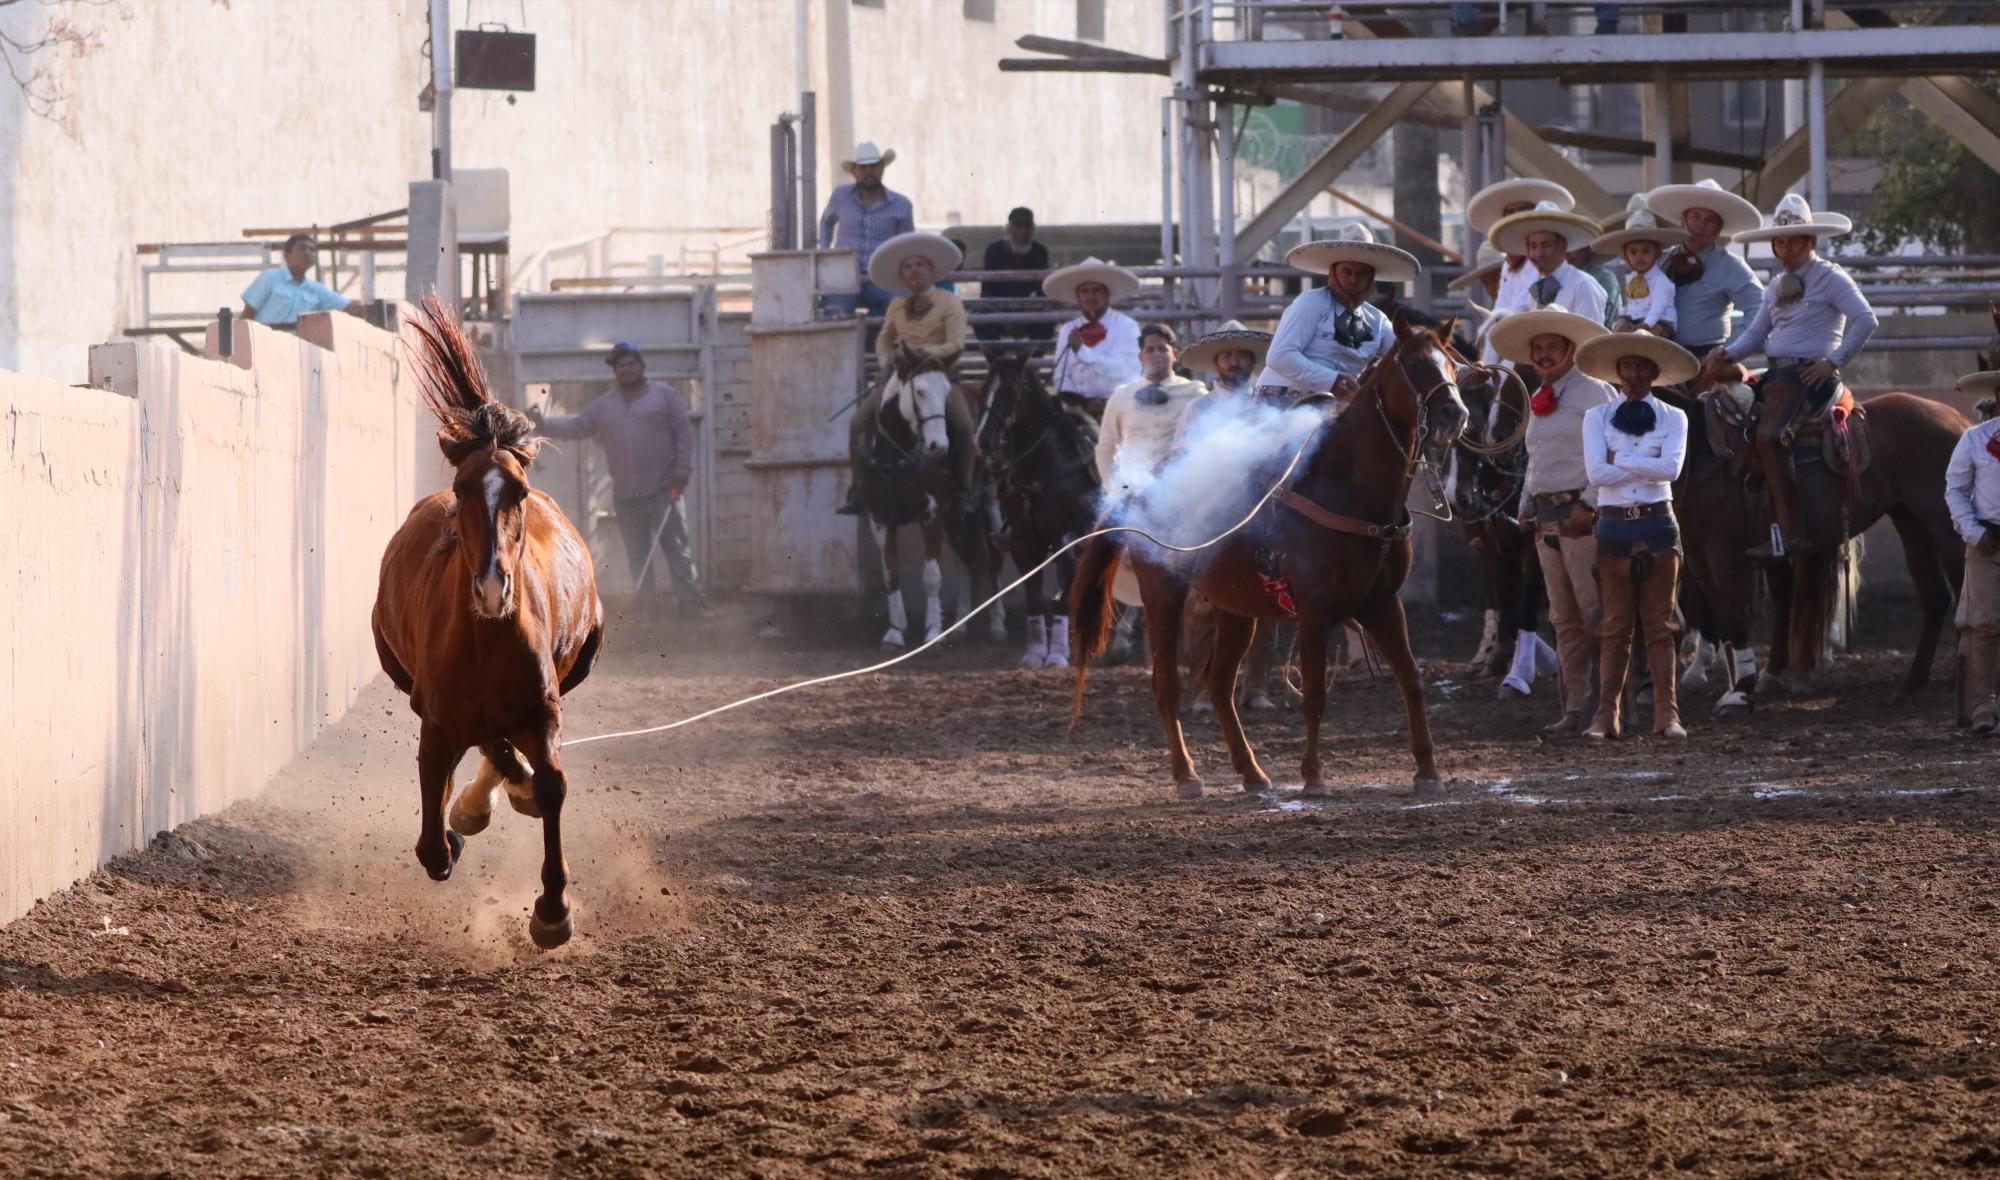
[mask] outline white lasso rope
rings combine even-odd
[[[1287,466],[1241,520],[1213,538],[1193,546],[1178,546],[1166,543],[1145,530],[1132,526],[1114,526],[1090,532],[1056,549],[1047,558],[965,614],[933,638],[907,652],[869,666],[792,683],[746,697],[673,722],[645,728],[566,740],[561,743],[564,749],[605,741],[658,734],[691,725],[733,710],[796,691],[886,670],[922,654],[962,627],[1072,549],[1100,537],[1122,533],[1139,535],[1165,551],[1191,554],[1214,546],[1246,528],[1290,479],[1307,448],[1319,433],[1316,429],[1306,434]]]

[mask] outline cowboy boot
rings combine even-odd
[[[1027,646],[1018,666],[1026,670],[1039,670],[1045,667],[1048,654],[1049,642],[1046,617],[1041,616],[1029,616],[1026,621]]]
[[[1053,669],[1066,668],[1070,666],[1070,640],[1069,619],[1065,616],[1058,616],[1053,620],[1043,667]]]
[[[1996,649],[1994,638],[1968,632],[1965,656],[1966,697],[1969,702],[1973,733],[1986,737],[2000,730],[2000,707],[1996,707],[1996,656],[2000,656]]]

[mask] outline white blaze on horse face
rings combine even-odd
[[[947,376],[939,371],[920,374],[913,382],[921,415],[921,434],[925,447],[932,452],[942,452],[948,449],[949,443],[946,419],[947,405],[951,384]]]
[[[474,601],[478,613],[491,618],[505,617],[511,610],[511,579],[506,572],[502,558],[503,542],[501,535],[500,504],[506,481],[505,473],[497,464],[487,470],[482,481],[487,516],[488,552],[481,555],[482,566],[474,576]]]

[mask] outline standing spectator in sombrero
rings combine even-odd
[[[850,452],[857,467],[842,514],[859,513],[860,458],[867,450],[861,444],[874,427],[884,389],[900,348],[946,366],[954,365],[963,349],[969,326],[964,306],[955,294],[936,288],[937,279],[956,270],[962,258],[958,248],[940,235],[914,231],[890,239],[875,250],[870,261],[870,280],[884,289],[902,289],[889,302],[875,348],[880,375],[874,387],[856,404],[850,427]],[[970,441],[975,427],[968,407],[956,393],[947,401],[947,425],[955,444],[962,439],[967,445],[955,446],[961,460],[954,472],[955,492],[970,498],[974,453]]]
[[[1959,646],[1965,663],[1961,696],[1976,734],[1987,737],[2000,728],[2000,707],[1996,707],[1996,683],[2000,683],[2000,417],[1978,423],[1961,435],[1946,471],[1944,496],[1955,527],[1966,544],[1963,589],[1960,597]],[[2000,387],[2000,371],[1982,371],[1958,379],[1961,392],[1991,398]]]
[[[1633,196],[1622,228],[1597,237],[1592,246],[1597,253],[1622,257],[1630,272],[1622,287],[1623,300],[1611,326],[1614,331],[1627,332],[1641,327],[1655,336],[1670,339],[1676,337],[1677,313],[1676,289],[1659,267],[1663,250],[1688,240],[1686,230],[1662,225],[1641,194]]]
[[[1106,401],[1115,389],[1141,376],[1139,329],[1137,322],[1113,306],[1116,301],[1133,298],[1141,288],[1139,278],[1127,269],[1092,257],[1049,274],[1043,283],[1043,292],[1051,299],[1077,305],[1081,314],[1058,328],[1052,383],[1065,407],[1086,411],[1094,421],[1102,418]]]
[[[1677,324],[1674,338],[1698,358],[1706,356],[1729,339],[1731,310],[1748,316],[1762,303],[1763,285],[1745,261],[1725,248],[1732,236],[1761,227],[1762,219],[1754,205],[1707,178],[1697,183],[1660,186],[1645,195],[1648,205],[1660,220],[1681,226],[1688,239],[1668,252],[1660,268],[1674,289]]]
[[[1339,237],[1308,242],[1289,251],[1287,264],[1327,278],[1327,285],[1301,294],[1287,307],[1274,334],[1263,372],[1257,380],[1257,395],[1292,402],[1306,395],[1330,393],[1343,404],[1358,389],[1357,378],[1370,362],[1393,347],[1395,334],[1388,315],[1369,301],[1377,282],[1401,284],[1415,278],[1420,267],[1414,255],[1376,241],[1366,224],[1344,226]]]
[[[1560,209],[1556,203],[1544,201],[1531,210],[1504,217],[1492,226],[1491,240],[1504,254],[1526,256],[1532,278],[1503,295],[1503,301],[1496,310],[1509,314],[1558,307],[1604,325],[1608,295],[1596,280],[1570,263],[1568,256],[1575,243],[1587,244],[1601,234],[1597,223],[1584,216]]]
[[[1799,386],[1805,395],[1793,402],[1790,414],[1768,412],[1758,415],[1755,440],[1777,522],[1777,543],[1753,547],[1750,555],[1764,557],[1799,553],[1810,547],[1782,439],[1802,415],[1822,412],[1841,389],[1841,368],[1858,355],[1878,325],[1877,317],[1851,276],[1843,268],[1816,255],[1819,240],[1849,233],[1853,223],[1840,214],[1814,212],[1797,193],[1783,197],[1766,226],[1737,235],[1737,242],[1768,241],[1783,270],[1767,288],[1755,318],[1733,339],[1706,359],[1711,371],[1759,352],[1767,353],[1766,390],[1775,378]]]
[[[1471,351],[1482,355],[1483,363],[1495,363],[1497,356],[1487,356],[1486,334],[1491,324],[1501,280],[1501,273],[1508,260],[1489,242],[1481,241],[1472,268],[1449,282],[1446,289],[1452,292],[1464,292],[1464,298],[1477,320],[1468,320],[1466,325],[1470,333],[1466,338],[1473,346]]]
[[[914,231],[913,205],[905,195],[887,189],[882,180],[886,169],[897,158],[894,149],[883,151],[870,141],[862,141],[842,166],[853,178],[853,183],[837,186],[830,195],[819,223],[819,247],[856,251],[863,281],[858,295],[825,297],[828,311],[851,316],[858,305],[870,312],[883,312],[891,299],[891,291],[873,280],[871,266],[874,251],[894,236]]]
[[[1592,667],[1597,648],[1596,627],[1600,607],[1597,589],[1597,551],[1594,532],[1596,492],[1588,486],[1581,427],[1586,412],[1615,399],[1613,388],[1575,368],[1577,349],[1607,331],[1597,319],[1554,307],[1510,315],[1494,327],[1489,340],[1502,358],[1515,363],[1519,371],[1540,373],[1525,438],[1528,459],[1518,516],[1522,529],[1540,538],[1535,550],[1544,578],[1561,671],[1562,714],[1542,731],[1549,736],[1577,733],[1588,718],[1588,702],[1595,685]],[[1531,691],[1537,651],[1532,632],[1518,635],[1513,667],[1502,685],[1520,696]]]
[[[1643,331],[1598,336],[1579,348],[1576,363],[1586,376],[1618,384],[1622,398],[1589,409],[1583,421],[1583,451],[1589,483],[1598,498],[1595,528],[1602,623],[1598,634],[1600,667],[1598,711],[1584,736],[1601,739],[1618,735],[1635,623],[1642,630],[1653,688],[1654,734],[1677,739],[1687,735],[1678,718],[1675,600],[1682,545],[1672,503],[1672,482],[1680,474],[1687,450],[1687,415],[1653,396],[1654,386],[1684,383],[1697,375],[1699,364],[1684,348]]]
[[[1562,185],[1541,178],[1516,178],[1496,182],[1478,191],[1466,202],[1465,221],[1470,230],[1489,238],[1494,225],[1505,217],[1535,209],[1538,204],[1546,203],[1559,211],[1572,211],[1575,205],[1574,195]],[[1498,273],[1499,277],[1489,309],[1513,308],[1519,301],[1518,291],[1533,281],[1535,269],[1528,266],[1525,255],[1506,255]],[[1499,358],[1489,350],[1481,354],[1481,363],[1494,364]]]

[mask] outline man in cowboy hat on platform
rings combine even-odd
[[[1511,315],[1523,311],[1558,307],[1604,325],[1608,294],[1596,280],[1570,263],[1568,256],[1575,242],[1586,245],[1601,234],[1597,223],[1579,214],[1564,211],[1554,202],[1542,201],[1533,209],[1504,217],[1492,226],[1490,237],[1497,249],[1508,255],[1524,255],[1528,260],[1529,281],[1511,288],[1511,303],[1504,300],[1495,310]]]
[[[1685,242],[1689,235],[1682,229],[1662,225],[1641,194],[1633,196],[1623,219],[1623,227],[1601,235],[1592,244],[1593,252],[1622,258],[1630,272],[1621,289],[1622,298],[1611,324],[1612,330],[1625,333],[1641,327],[1655,336],[1670,339],[1676,335],[1677,309],[1675,288],[1658,266],[1664,249]]]
[[[1482,189],[1468,200],[1465,215],[1466,224],[1476,233],[1490,236],[1493,225],[1506,216],[1535,209],[1537,205],[1545,202],[1560,211],[1572,211],[1575,204],[1574,196],[1564,186],[1540,178],[1517,178],[1497,182]],[[1510,308],[1519,303],[1518,290],[1533,281],[1534,268],[1527,266],[1525,255],[1505,256],[1489,309]],[[1497,362],[1498,356],[1486,352],[1480,359],[1489,364]]]
[[[912,232],[893,237],[875,249],[870,260],[870,280],[879,287],[904,291],[891,299],[875,346],[880,376],[875,386],[856,404],[850,427],[850,453],[854,476],[847,501],[837,512],[850,515],[860,512],[861,465],[867,437],[874,428],[883,392],[900,348],[949,367],[960,356],[969,330],[964,306],[954,293],[937,288],[937,280],[957,269],[962,257],[954,243],[934,233]],[[954,440],[970,441],[975,427],[968,407],[956,393],[947,400],[947,426]],[[975,455],[972,445],[961,446],[961,462],[954,472],[955,492],[969,500]]]
[[[1784,449],[1783,437],[1802,417],[1823,412],[1841,389],[1840,369],[1863,349],[1879,320],[1846,270],[1817,256],[1818,240],[1848,234],[1853,224],[1843,215],[1813,212],[1802,196],[1787,194],[1765,226],[1736,235],[1738,242],[1768,241],[1783,270],[1766,289],[1756,316],[1733,340],[1707,357],[1709,372],[1760,351],[1767,353],[1766,389],[1774,377],[1797,385],[1805,392],[1789,414],[1767,413],[1758,416],[1756,442],[1777,520],[1773,543],[1751,549],[1752,556],[1778,556],[1810,548]]]
[[[1655,385],[1683,383],[1696,376],[1700,364],[1684,348],[1643,330],[1599,336],[1578,349],[1576,365],[1589,377],[1619,384],[1623,398],[1588,410],[1583,422],[1583,450],[1588,481],[1597,498],[1598,587],[1601,605],[1599,707],[1584,736],[1599,739],[1617,736],[1635,623],[1643,633],[1652,683],[1654,734],[1668,739],[1686,738],[1677,708],[1678,664],[1675,647],[1675,597],[1682,549],[1672,501],[1672,483],[1681,473],[1689,437],[1687,415],[1652,395]]]
[[[842,165],[854,178],[852,183],[835,187],[820,219],[820,249],[836,248],[856,251],[863,280],[858,296],[826,296],[828,311],[851,316],[857,305],[875,314],[885,310],[892,294],[873,281],[870,266],[874,250],[894,236],[914,231],[913,206],[907,197],[884,187],[883,172],[896,158],[896,152],[880,150],[873,142],[863,141]]]
[[[675,585],[678,610],[685,615],[699,615],[705,605],[691,550],[683,496],[692,476],[695,440],[687,395],[667,382],[646,379],[644,357],[632,344],[616,343],[606,358],[616,382],[579,414],[544,416],[532,407],[528,415],[542,434],[559,439],[595,437],[603,449],[612,482],[615,514],[637,591],[659,584],[660,557]]]
[[[1600,607],[1596,581],[1597,545],[1593,535],[1595,492],[1589,489],[1582,443],[1582,420],[1589,411],[1616,399],[1611,386],[1575,368],[1576,350],[1607,331],[1597,318],[1552,307],[1513,314],[1495,326],[1490,337],[1494,349],[1523,372],[1540,372],[1540,387],[1532,397],[1525,441],[1528,459],[1519,511],[1522,529],[1540,536],[1536,551],[1543,574],[1561,669],[1562,714],[1542,732],[1551,736],[1577,733],[1587,719],[1589,699],[1594,687],[1595,628]],[[1503,686],[1525,696],[1532,681],[1536,649],[1528,632],[1518,639],[1513,668]]]
[[[1330,393],[1342,404],[1357,390],[1356,380],[1369,363],[1394,345],[1395,335],[1388,315],[1368,300],[1378,281],[1399,284],[1415,279],[1420,265],[1413,255],[1377,241],[1367,225],[1356,223],[1343,227],[1339,237],[1308,242],[1289,251],[1287,264],[1312,273],[1327,275],[1327,285],[1301,294],[1285,309],[1273,338],[1264,370],[1257,381],[1257,395],[1292,402],[1306,395]]]
[[[1976,734],[1987,737],[2000,728],[2000,709],[1995,703],[1996,683],[2000,683],[2000,419],[1990,419],[1968,428],[1957,444],[1946,471],[1944,496],[1956,529],[1966,544],[1964,579],[1960,598],[1959,645],[1965,662],[1961,695]],[[1984,371],[1959,378],[1958,389],[1974,396],[1991,397],[2000,389],[2000,371]]]
[[[1714,180],[1705,179],[1697,183],[1664,185],[1644,195],[1648,205],[1663,223],[1678,223],[1687,234],[1686,241],[1670,250],[1662,261],[1661,271],[1673,286],[1677,322],[1674,338],[1700,359],[1728,340],[1731,308],[1747,316],[1762,302],[1763,286],[1746,261],[1725,248],[1733,236],[1758,228],[1763,220],[1754,206],[1744,198],[1722,189]]]
[[[1058,328],[1052,383],[1065,407],[1086,412],[1094,419],[1102,419],[1106,401],[1116,388],[1141,376],[1139,324],[1112,306],[1114,302],[1135,296],[1140,288],[1139,278],[1127,269],[1092,257],[1049,274],[1043,283],[1044,293],[1051,299],[1076,305],[1082,313]]]

